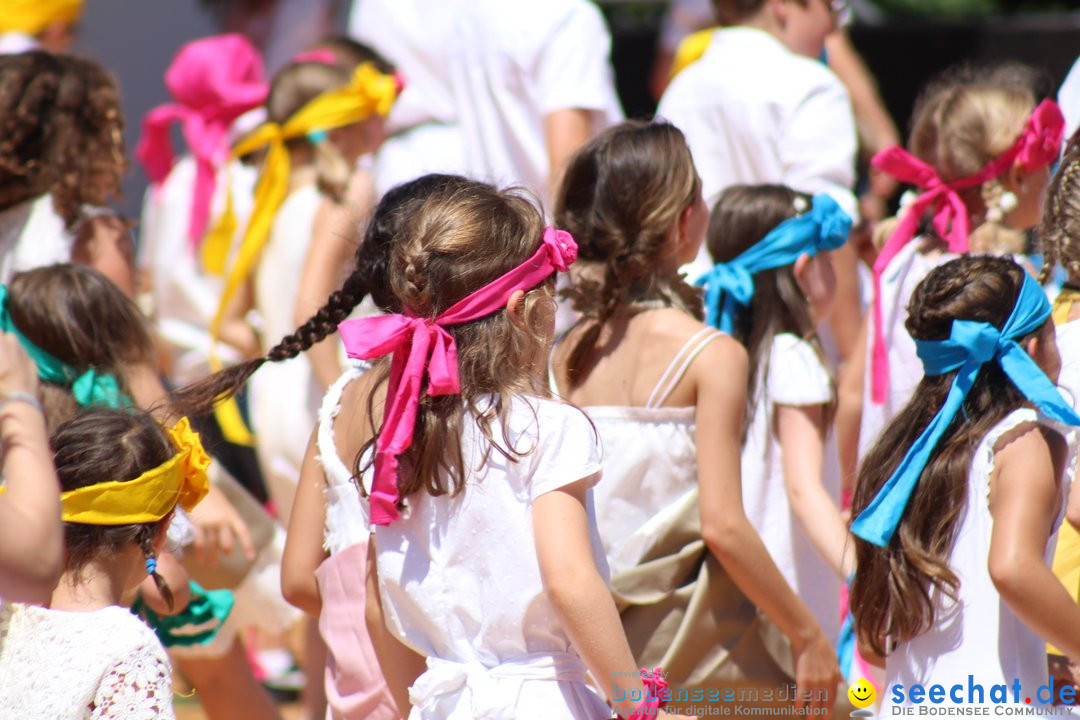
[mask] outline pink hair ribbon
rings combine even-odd
[[[565,272],[577,257],[577,245],[569,233],[549,227],[545,229],[540,247],[528,260],[482,288],[462,299],[434,319],[398,314],[349,320],[338,326],[349,358],[369,360],[392,354],[384,422],[376,443],[374,478],[370,495],[371,523],[385,526],[399,519],[398,457],[411,446],[424,376],[428,378],[427,393],[430,397],[460,393],[456,342],[444,327],[467,323],[490,315],[505,307],[514,291],[534,289],[555,271]]]
[[[151,110],[144,118],[142,135],[135,153],[153,184],[161,183],[172,168],[174,156],[169,127],[175,122],[182,123],[183,135],[198,164],[189,225],[189,239],[193,248],[199,245],[208,224],[211,204],[216,182],[214,169],[228,158],[227,134],[230,124],[239,116],[264,102],[268,92],[263,63],[259,53],[247,38],[238,34],[223,34],[193,41],[182,47],[165,73],[165,83],[175,102],[161,105]]]
[[[933,226],[951,253],[966,253],[969,249],[969,212],[958,191],[980,186],[987,181],[1001,176],[1018,162],[1026,173],[1045,166],[1058,157],[1064,132],[1064,119],[1057,102],[1047,99],[1037,106],[1012,146],[973,175],[948,182],[944,181],[934,168],[898,146],[891,147],[875,155],[872,161],[873,167],[898,180],[918,188],[923,191],[904,213],[898,225],[879,253],[873,267],[874,295],[874,333],[872,341],[871,376],[872,401],[876,404],[884,404],[889,384],[888,357],[883,335],[881,301],[881,276],[893,258],[914,238],[920,222],[928,211],[933,212]]]
[[[334,52],[326,48],[318,48],[310,50],[304,51],[297,54],[293,57],[291,62],[296,64],[305,63],[312,63],[328,65],[335,65],[337,62],[337,57]]]

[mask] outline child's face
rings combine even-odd
[[[385,119],[378,115],[374,115],[364,121],[336,129],[331,134],[332,140],[346,161],[351,165],[355,164],[363,155],[374,152],[381,145],[385,138]]]
[[[1052,382],[1057,383],[1061,369],[1061,356],[1056,341],[1056,331],[1052,319],[1047,319],[1036,338],[1029,342],[1027,349],[1032,358]]]
[[[820,252],[813,256],[803,255],[796,261],[795,270],[795,278],[800,288],[805,295],[810,306],[811,312],[816,322],[828,317],[831,311],[836,291],[836,276],[828,253]]]
[[[820,59],[824,49],[825,38],[837,28],[837,14],[833,12],[831,0],[804,0],[805,6],[798,0],[784,0],[785,18],[783,33],[784,44],[793,52],[815,59]]]
[[[1015,194],[1017,199],[1017,207],[1005,216],[1005,222],[1009,227],[1021,230],[1032,228],[1040,222],[1046,192],[1050,179],[1050,168],[1046,166],[1027,173],[1015,170],[1002,180],[1005,189]]]

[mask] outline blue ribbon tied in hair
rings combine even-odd
[[[814,195],[810,211],[781,222],[757,243],[732,260],[718,264],[695,281],[695,285],[705,287],[706,323],[726,333],[732,332],[738,308],[749,306],[755,292],[753,274],[767,270],[792,265],[802,254],[812,256],[823,250],[835,250],[842,246],[849,235],[852,220],[828,194]]]
[[[1047,416],[1066,425],[1080,426],[1080,418],[1062,397],[1057,388],[1016,341],[1039,330],[1051,315],[1051,307],[1041,286],[1025,272],[1022,289],[1007,321],[1000,330],[989,323],[954,319],[949,339],[937,341],[914,340],[927,377],[957,371],[943,407],[909,449],[899,465],[874,498],[852,524],[852,532],[869,543],[885,547],[894,535],[917,484],[938,443],[962,406],[982,366],[989,361],[997,362],[1020,391]]]
[[[111,374],[99,372],[92,367],[81,372],[73,366],[57,358],[30,341],[15,325],[10,315],[8,304],[8,289],[6,285],[0,285],[0,330],[15,335],[20,344],[36,365],[39,378],[43,381],[70,388],[75,401],[79,406],[102,405],[113,408],[129,407],[133,403],[120,389],[117,379]]]

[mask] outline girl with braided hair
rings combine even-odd
[[[0,56],[0,282],[7,282],[15,272],[55,263],[77,262],[94,266],[130,296],[134,294],[134,247],[126,223],[102,207],[110,196],[119,196],[121,175],[125,169],[122,116],[117,85],[104,69],[93,62],[39,51]]]
[[[793,700],[813,711],[831,709],[840,677],[836,652],[817,620],[788,584],[743,510],[740,453],[749,378],[748,352],[733,338],[703,324],[701,296],[678,276],[677,268],[695,257],[704,238],[708,216],[694,164],[682,133],[669,124],[626,122],[589,141],[571,160],[555,205],[556,222],[579,239],[582,264],[569,293],[582,318],[554,348],[552,380],[569,401],[586,408],[604,444],[604,481],[596,488],[597,519],[625,629],[639,664],[663,666],[673,686],[706,688],[706,701],[718,702],[727,690],[786,686],[795,677],[798,697],[772,698],[778,703]],[[774,624],[762,625],[757,610]]]

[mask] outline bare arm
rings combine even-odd
[[[570,158],[590,137],[590,111],[581,109],[562,109],[547,114],[544,119],[545,142],[548,150],[549,168],[548,188],[551,197],[555,197],[562,180],[563,173]]]
[[[316,427],[309,440],[301,468],[300,477],[289,521],[286,543],[282,559],[281,578],[282,592],[288,602],[313,617],[318,617],[321,609],[321,599],[316,578],[316,571],[327,555],[323,547],[326,510],[325,487],[325,477],[317,458],[318,449],[316,442],[318,427]]]
[[[842,475],[842,487],[844,492],[849,493],[853,490],[857,474],[866,362],[866,354],[869,318],[868,313],[863,319],[852,351],[841,369],[839,374],[837,407],[834,422]]]
[[[816,551],[842,580],[846,580],[854,568],[854,549],[834,499],[829,496],[822,483],[824,464],[826,422],[823,405],[806,406],[776,405],[776,420],[785,484],[792,512]]]
[[[1080,659],[1080,607],[1056,578],[1045,561],[1046,544],[1058,509],[1059,485],[1064,454],[1060,437],[1040,426],[1032,426],[995,453],[995,461],[998,471],[992,482],[990,508],[993,519],[989,559],[989,573],[1003,600],[1032,631],[1062,650],[1073,660]]]
[[[10,401],[0,406],[0,453],[6,490],[0,497],[0,596],[9,601],[39,603],[47,603],[62,569],[63,539],[59,484],[53,466],[44,417],[30,402]],[[0,336],[0,393],[22,392],[37,395],[37,369],[12,335],[4,334]]]
[[[831,709],[841,677],[835,651],[811,613],[788,585],[744,513],[741,491],[741,430],[746,399],[748,360],[746,351],[732,339],[722,338],[709,344],[691,368],[697,391],[696,436],[702,532],[707,545],[748,598],[778,626],[791,642],[800,699],[810,690],[812,697],[829,699],[812,702],[812,706]]]

